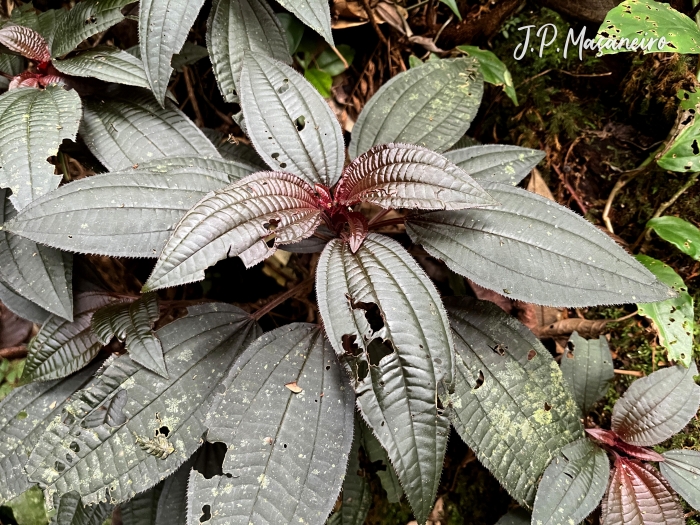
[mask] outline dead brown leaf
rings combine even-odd
[[[285,383],[285,387],[295,394],[300,394],[303,390],[302,388],[298,386],[296,381]]]

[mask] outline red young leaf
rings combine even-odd
[[[349,232],[342,237],[349,243],[352,253],[356,253],[367,235],[369,230],[368,221],[360,212],[348,212],[344,214],[348,224]]]
[[[612,431],[601,429],[586,429],[587,433],[596,440],[613,448],[617,451],[641,460],[660,462],[666,460],[663,456],[650,449],[628,444],[623,441]]]
[[[613,447],[617,444],[618,439],[615,433],[611,431],[603,429],[595,428],[590,429],[586,429],[586,433],[587,433],[596,440],[600,442],[608,445]]]
[[[655,468],[637,461],[618,458],[615,463],[608,490],[602,502],[602,513],[601,524],[609,525],[684,525],[685,521],[682,510],[677,499],[660,474]]]
[[[51,61],[50,51],[44,38],[37,32],[27,27],[16,25],[12,25],[0,29],[0,43],[12,51],[18,53],[31,60],[39,63],[39,67]]]
[[[360,156],[344,169],[342,177],[336,187],[335,196],[337,203],[344,206],[350,206],[362,201],[372,203],[385,208],[401,208],[435,210],[457,210],[477,207],[492,206],[497,204],[466,172],[437,153],[419,146],[406,144],[383,144],[372,148]]]

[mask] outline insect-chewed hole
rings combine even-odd
[[[544,410],[548,412],[549,411],[552,409],[552,405],[548,404],[550,403],[545,402],[544,406]]]
[[[65,466],[62,462],[58,461],[56,461],[55,464],[55,471],[56,469],[59,473],[64,471],[65,470]]]
[[[19,411],[21,412],[17,413],[16,418],[20,420],[26,419],[28,417],[28,413],[25,411]]]
[[[480,388],[484,384],[485,378],[483,371],[480,370],[478,376],[476,380],[476,384],[473,390],[476,390]]]
[[[376,303],[355,302],[351,296],[346,295],[352,309],[359,309],[364,310],[365,317],[372,331],[376,332],[380,330],[384,327],[384,320],[381,311]]]
[[[530,361],[536,357],[537,353],[534,349],[532,349],[528,352],[527,359],[529,361]]]
[[[370,363],[376,367],[383,358],[395,352],[392,342],[389,340],[373,339],[368,346],[368,352]]]
[[[500,356],[505,356],[506,351],[508,347],[500,343],[496,343],[493,347],[490,347],[494,352]]]
[[[302,115],[295,120],[295,125],[297,129],[297,131],[301,132],[305,127],[306,124],[305,117]]]
[[[691,145],[692,151],[694,155],[696,155],[700,154],[700,148],[698,145],[698,141],[696,138]]]
[[[285,78],[282,83],[282,84],[277,90],[278,93],[281,94],[285,93],[289,88],[289,79]]]
[[[69,447],[73,452],[77,453],[80,451],[80,447],[75,441],[70,443]]]
[[[223,464],[227,449],[226,443],[216,442],[212,443],[206,442],[200,450],[192,468],[198,472],[206,479],[210,479],[215,476],[219,476],[223,475]]]
[[[168,437],[170,430],[166,425],[162,426],[157,430],[157,433],[165,437]]]
[[[344,334],[341,339],[344,351],[349,354],[356,357],[360,355],[361,351],[359,347],[356,342],[356,335],[352,334]]]
[[[286,444],[287,443],[283,444],[283,448],[285,448],[285,449],[289,446]]]
[[[200,523],[208,522],[211,518],[211,509],[210,505],[207,504],[202,507],[202,514],[199,519]]]
[[[330,365],[326,365],[325,369],[327,370],[327,371],[331,369],[331,366]]]

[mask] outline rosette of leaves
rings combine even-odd
[[[281,248],[308,242],[321,227],[316,288],[324,329],[304,323],[281,327],[259,338],[238,356],[252,331],[250,318],[231,306],[207,305],[155,332],[162,346],[167,378],[156,374],[125,354],[111,362],[92,387],[67,407],[69,416],[43,434],[26,467],[31,479],[60,495],[76,491],[87,505],[109,497],[119,503],[158,484],[196,451],[200,437],[228,445],[220,475],[208,478],[194,471],[189,477],[188,522],[324,523],[336,502],[351,451],[355,408],[386,456],[419,522],[428,519],[438,487],[451,424],[518,502],[531,507],[540,475],[562,448],[584,437],[580,412],[550,354],[525,327],[496,308],[466,300],[449,305],[450,319],[434,284],[401,243],[380,231],[390,224],[405,223],[411,237],[458,272],[498,292],[544,304],[582,305],[661,300],[671,296],[668,289],[594,226],[563,207],[514,187],[542,157],[539,152],[513,147],[480,146],[448,151],[466,132],[481,99],[482,79],[472,59],[441,60],[398,75],[378,92],[357,121],[349,149],[353,159],[347,166],[343,135],[334,114],[318,92],[292,68],[263,54],[245,53],[238,85],[247,134],[269,171],[246,172],[240,164],[194,155],[176,159],[162,158],[128,170],[114,149],[95,143],[106,159],[114,159],[115,172],[72,182],[32,202],[7,226],[12,233],[64,250],[159,258],[143,290],[154,290],[202,280],[206,269],[223,258],[238,256],[251,267]],[[360,211],[360,205],[410,213],[395,219],[369,221]],[[114,443],[135,455],[131,463],[109,453]]]

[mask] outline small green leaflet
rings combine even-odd
[[[638,255],[637,259],[647,268],[656,275],[659,280],[672,288],[678,295],[674,298],[658,302],[637,304],[640,313],[653,321],[659,336],[659,341],[667,351],[668,360],[689,366],[692,359],[692,352],[694,321],[694,300],[688,293],[687,286],[671,267],[660,261],[644,255]]]
[[[657,156],[657,163],[661,168],[678,172],[695,172],[700,171],[700,144],[698,140],[700,133],[700,121],[697,117],[700,106],[700,92],[696,93],[680,89],[677,96],[680,100],[675,134],[664,149]]]
[[[662,474],[676,492],[677,492],[696,510],[700,509],[700,452],[693,450],[679,450],[669,450],[663,454],[665,461],[660,463],[660,469]]]
[[[561,359],[561,367],[562,375],[572,389],[573,395],[579,407],[585,416],[597,402],[605,396],[614,377],[614,369],[612,357],[606,338],[602,335],[597,339],[586,340],[574,330],[567,345],[567,349]]]
[[[700,229],[689,222],[677,217],[671,216],[664,216],[649,220],[646,226],[656,232],[658,236],[672,244],[684,253],[696,260],[700,260]]]
[[[501,86],[507,95],[517,107],[518,101],[516,92],[512,77],[504,63],[492,52],[487,50],[483,50],[476,46],[470,46],[464,45],[456,47],[458,50],[477,59],[479,63],[485,82],[498,86]]]

